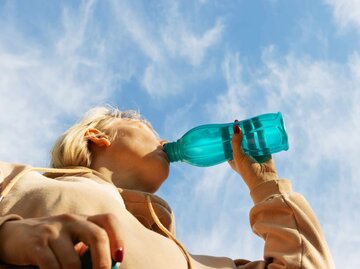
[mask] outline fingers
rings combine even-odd
[[[74,247],[75,251],[76,252],[78,256],[82,256],[88,249],[88,245],[87,247],[83,242],[81,242],[77,243]]]
[[[122,262],[124,255],[123,243],[121,239],[121,232],[119,228],[119,222],[116,216],[111,214],[105,214],[103,215],[99,215],[88,217],[87,219],[92,222],[103,228],[107,233],[110,241],[110,247],[113,259],[117,261],[118,262]]]
[[[42,269],[52,268],[53,269],[61,269],[61,267],[55,255],[51,249],[47,246],[43,246],[45,247],[36,247],[32,249],[32,260],[34,260],[35,261],[31,263],[38,265],[39,268]]]
[[[254,161],[248,156],[246,154],[243,150],[241,145],[242,143],[243,138],[243,134],[240,127],[238,125],[234,125],[234,132],[232,138],[233,158],[235,163],[231,166],[237,165],[235,166],[241,171],[251,166],[251,165]]]
[[[42,269],[81,268],[81,264],[79,256],[77,252],[84,252],[87,246],[91,249],[92,264],[94,269],[106,268],[110,268],[112,263],[111,258],[111,252],[116,261],[122,261],[123,257],[122,243],[120,237],[119,220],[114,216],[109,214],[92,216],[87,218],[83,216],[68,214],[59,215],[59,216],[19,220],[3,224],[1,231],[5,234],[15,235],[5,242],[1,242],[8,252],[4,254],[5,260],[10,263],[22,265],[29,264],[37,265]],[[22,249],[24,245],[26,249]]]
[[[90,249],[92,263],[94,269],[107,268],[111,268],[111,255],[118,262],[122,262],[124,254],[122,247],[123,243],[120,239],[120,224],[118,218],[112,214],[94,215],[96,216],[85,217],[66,214],[59,216],[59,218],[65,225],[63,240],[57,240],[57,242],[52,244],[54,251],[61,262],[62,268],[80,268],[80,261],[73,244],[80,241],[84,242],[87,246],[77,244],[77,248],[88,248]],[[81,249],[77,251],[82,251]]]
[[[108,236],[106,231],[94,223],[84,220],[78,220],[67,228],[70,230],[71,237],[79,241],[83,241],[87,245],[88,245],[91,251],[91,256],[94,269],[111,268],[111,262],[110,245]]]
[[[268,162],[271,158],[272,160],[272,156],[270,155],[262,155],[264,156],[260,156],[252,157],[259,163],[263,163]]]
[[[79,256],[76,252],[74,248],[73,243],[69,235],[65,235],[50,243],[50,246],[57,259],[61,265],[61,269],[62,268],[81,269],[81,264]]]
[[[4,224],[2,228],[7,228],[9,235],[5,242],[6,258],[2,261],[10,264],[19,265],[36,265],[42,269],[52,268],[55,269],[60,269],[61,266],[56,256],[50,246],[49,241],[59,236],[57,227],[49,224],[46,220],[34,218],[36,219],[26,219],[11,221]]]
[[[234,133],[232,138],[233,156],[233,161],[229,162],[230,166],[237,172],[239,173],[251,191],[258,185],[266,181],[278,179],[275,167],[274,162],[270,155],[259,157],[258,156],[256,160],[250,156],[245,153],[241,146],[243,137],[241,130],[235,123],[234,126]]]

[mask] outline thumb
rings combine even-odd
[[[233,154],[233,158],[239,170],[245,172],[254,162],[244,151],[242,147],[243,135],[241,128],[237,125],[236,121],[235,120],[234,126],[234,130],[232,140]]]

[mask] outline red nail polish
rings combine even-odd
[[[116,250],[115,253],[115,259],[116,261],[121,263],[123,260],[124,255],[124,251],[123,248],[120,248]]]
[[[239,126],[237,125],[236,124],[233,128],[234,133],[236,134],[240,134],[240,130],[241,131]]]
[[[235,134],[239,134],[240,132],[241,131],[239,126],[238,125],[234,125],[234,126],[233,130]],[[239,122],[239,120],[235,119],[234,122],[235,123]]]

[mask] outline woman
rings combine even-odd
[[[61,170],[49,170],[45,176],[33,171],[32,167],[0,163],[4,178],[2,190],[3,200],[0,204],[0,212],[3,217],[11,215],[30,221],[45,222],[52,218],[65,218],[75,219],[83,215],[96,217],[81,218],[79,222],[86,221],[102,229],[101,236],[91,241],[73,231],[62,233],[60,228],[49,228],[51,236],[28,242],[27,248],[38,249],[46,248],[52,251],[53,263],[41,263],[34,259],[20,259],[18,250],[24,251],[24,245],[13,239],[7,239],[14,246],[10,249],[4,248],[0,240],[1,260],[14,264],[34,264],[44,268],[79,268],[78,247],[80,243],[90,246],[95,268],[109,268],[110,255],[101,254],[96,245],[98,241],[108,245],[107,249],[115,259],[122,247],[127,252],[120,268],[167,268],[233,268],[335,268],[319,224],[313,212],[303,197],[296,193],[292,192],[290,182],[278,178],[273,160],[259,164],[241,150],[242,132],[236,125],[232,141],[234,159],[228,163],[243,179],[248,186],[255,205],[250,213],[250,221],[254,232],[265,239],[264,261],[231,260],[230,258],[190,255],[173,234],[173,215],[167,203],[153,194],[167,178],[169,171],[169,163],[162,149],[164,141],[159,139],[149,123],[133,112],[121,112],[115,109],[103,108],[95,108],[86,115],[84,119],[69,129],[57,142],[52,153],[52,166]],[[12,238],[13,231],[8,225],[11,221],[0,227],[1,238]],[[97,221],[98,214],[107,214],[107,224]],[[63,227],[59,224],[50,224],[50,227]]]

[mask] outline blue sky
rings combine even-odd
[[[316,212],[323,227],[338,268],[353,268],[360,265],[359,195],[360,175],[358,168],[360,120],[360,2],[355,0],[279,0],[233,1],[227,0],[161,1],[0,1],[0,123],[2,127],[0,134],[0,159],[13,162],[22,162],[45,167],[49,161],[49,151],[56,137],[90,108],[96,105],[110,104],[123,109],[137,109],[152,123],[162,137],[172,140],[179,138],[185,131],[199,124],[229,122],[248,118],[262,113],[282,111],[290,140],[290,150],[274,155],[280,177],[291,179],[294,188],[306,197]],[[245,183],[225,164],[207,168],[199,168],[180,163],[172,164],[171,175],[158,194],[169,202],[176,214],[178,237],[192,253],[229,256],[235,258],[262,259],[263,242],[250,231],[247,215],[252,204]]]

